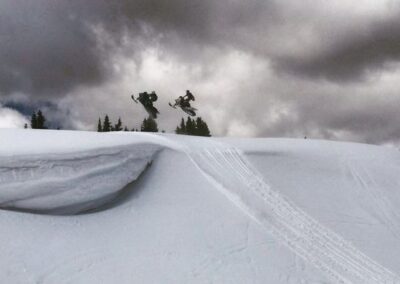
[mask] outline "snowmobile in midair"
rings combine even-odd
[[[134,95],[131,96],[132,100],[136,103],[140,102],[144,107],[147,112],[151,118],[155,119],[157,118],[157,114],[159,114],[159,111],[153,106],[153,102],[157,101],[158,97],[154,91],[150,94],[146,92],[140,93],[139,94],[137,98],[134,97]]]
[[[187,90],[185,96],[180,96],[176,99],[174,104],[169,103],[169,105],[173,108],[179,107],[185,112],[191,116],[196,116],[195,110],[196,112],[197,110],[198,109],[191,107],[190,102],[191,101],[195,101],[195,99],[192,93],[188,90]]]

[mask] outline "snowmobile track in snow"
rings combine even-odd
[[[188,156],[210,181],[216,183],[221,192],[246,214],[269,231],[280,241],[301,257],[321,270],[332,280],[339,283],[400,283],[399,277],[364,254],[337,234],[322,225],[279,193],[271,189],[269,185],[264,182],[257,170],[253,168],[242,153],[238,149],[218,143],[204,149],[192,150],[187,151]]]

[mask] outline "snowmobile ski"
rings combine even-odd
[[[188,107],[184,108],[186,107],[181,107],[181,108],[183,111],[191,116],[196,116],[195,110],[196,111],[198,110],[192,107]]]
[[[134,95],[131,95],[132,100],[136,103],[138,103],[138,99],[137,101],[134,97]]]

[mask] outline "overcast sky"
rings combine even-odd
[[[34,108],[42,108],[54,125],[64,128],[94,130],[99,116],[109,114],[114,121],[120,116],[129,127],[138,127],[146,114],[144,110],[130,100],[130,95],[145,91],[156,91],[159,96],[156,106],[161,112],[158,122],[161,129],[172,131],[179,122],[184,113],[168,107],[167,103],[190,89],[197,98],[193,105],[199,109],[198,115],[206,119],[214,136],[304,137],[365,142],[379,144],[400,144],[400,1],[368,0],[353,1],[269,0],[158,0],[1,0],[0,5],[0,127],[21,127]]]

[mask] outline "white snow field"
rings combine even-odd
[[[360,144],[309,140],[281,139],[223,139],[127,132],[102,133],[69,131],[0,130],[0,283],[400,283],[400,152],[396,149]]]

